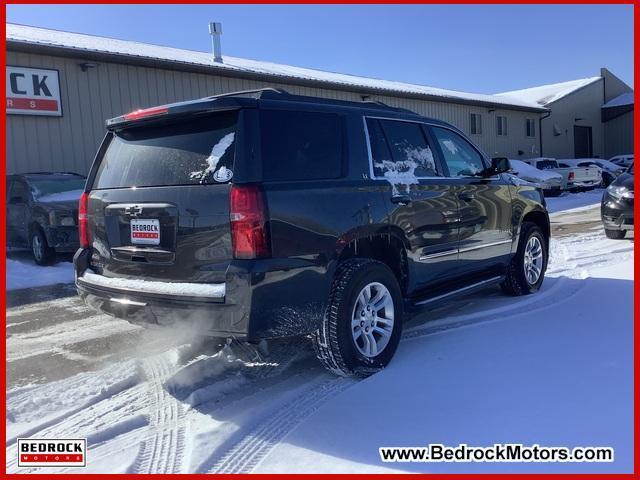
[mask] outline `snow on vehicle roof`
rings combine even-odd
[[[214,62],[212,53],[181,49],[144,43],[29,26],[6,23],[6,42],[62,48],[64,49],[166,61],[209,68],[220,71],[233,72],[273,77],[321,82],[346,87],[372,89],[389,92],[441,98],[444,102],[448,99],[461,101],[478,102],[530,109],[539,109],[544,108],[534,102],[512,98],[504,98],[494,95],[463,92],[407,83],[338,73],[228,56],[223,56],[223,62]]]
[[[495,95],[499,97],[515,99],[540,105],[545,106],[562,98],[584,87],[600,80],[603,77],[597,76],[558,83],[540,86],[525,89],[503,92]]]
[[[629,91],[631,92],[626,92],[612,99],[604,104],[601,108],[608,108],[621,106],[632,105],[634,104],[634,91]]]
[[[517,174],[539,179],[540,180],[548,180],[556,178],[562,178],[562,175],[556,172],[547,170],[541,170],[534,167],[528,164],[521,160],[514,159],[510,159],[510,163],[515,170],[517,170]]]

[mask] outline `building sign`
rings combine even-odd
[[[56,116],[62,116],[58,71],[54,70],[28,68],[24,67],[6,66],[6,114],[13,114]]]

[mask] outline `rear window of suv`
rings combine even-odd
[[[233,167],[237,118],[237,112],[225,112],[206,117],[162,125],[133,127],[114,134],[100,162],[93,184],[94,189],[180,185],[209,184],[226,180]]]
[[[342,176],[343,137],[341,117],[335,114],[327,113],[278,110],[262,110],[260,118],[262,170],[263,168],[263,181],[309,180],[338,178]]]

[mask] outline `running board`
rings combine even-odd
[[[490,285],[501,282],[505,277],[500,275],[499,276],[495,276],[451,291],[412,303],[414,307],[420,307],[430,305],[446,299],[455,296],[475,290],[484,288]]]

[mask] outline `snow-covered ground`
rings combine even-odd
[[[71,283],[74,281],[73,264],[69,261],[60,261],[53,265],[44,267],[40,267],[29,257],[17,259],[11,258],[6,258],[6,280],[7,290],[11,290],[36,287],[61,283]]]
[[[573,210],[580,208],[589,208],[600,204],[604,190],[599,188],[589,191],[576,193],[564,192],[558,197],[546,197],[547,208],[550,214],[554,214],[561,211]]]
[[[306,339],[278,341],[254,350],[238,343],[221,347],[181,330],[144,329],[90,311],[72,296],[8,309],[7,467],[10,472],[26,471],[16,466],[16,437],[88,438],[88,472],[416,472],[631,472],[633,465],[633,240],[606,240],[594,210],[553,216],[555,222],[566,222],[566,235],[553,238],[548,276],[540,293],[522,298],[504,297],[497,288],[466,296],[409,321],[395,359],[386,370],[362,381],[334,377],[317,365]],[[615,447],[615,462],[598,464],[380,463],[377,448],[385,446],[423,446],[428,443],[490,445],[499,442],[560,446],[593,445]]]

